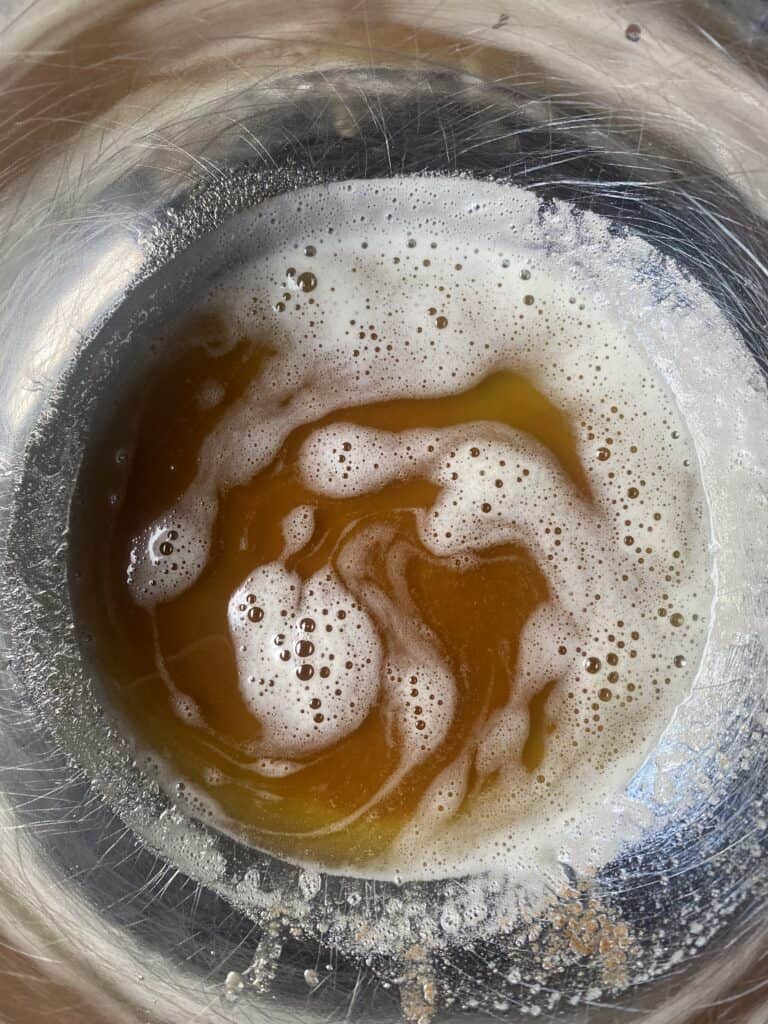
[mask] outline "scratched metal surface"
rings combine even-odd
[[[715,781],[716,800],[605,871],[590,894],[644,938],[623,983],[598,987],[591,958],[575,956],[556,974],[541,978],[523,931],[498,948],[465,949],[428,966],[438,994],[429,1000],[405,963],[366,963],[290,931],[270,940],[263,922],[235,907],[238,851],[226,849],[227,871],[203,884],[191,866],[164,857],[138,839],[130,779],[111,802],[126,812],[117,817],[90,784],[88,765],[118,744],[106,725],[82,713],[92,750],[82,750],[83,732],[53,719],[78,720],[77,709],[60,691],[75,669],[66,661],[67,614],[56,592],[57,567],[66,553],[66,489],[60,483],[75,457],[77,378],[58,392],[60,378],[100,321],[149,268],[159,276],[170,259],[236,209],[307,181],[428,171],[507,180],[606,214],[668,252],[702,282],[738,327],[761,367],[768,366],[768,103],[768,4],[763,2],[528,3],[318,3],[295,8],[269,1],[95,3],[16,0],[0,5],[0,512],[3,527],[2,714],[0,726],[0,1020],[83,1022],[267,1021],[528,1019],[760,1024],[768,1020],[768,983],[764,668],[757,656],[743,667],[737,733],[723,729],[723,750],[742,744],[750,759],[731,758]],[[31,631],[59,640],[34,659],[18,639]],[[11,574],[20,568],[38,589],[34,600],[16,590]],[[270,958],[268,983],[252,986],[254,957]],[[230,970],[244,978],[244,991],[227,995],[224,982]],[[302,975],[317,966],[325,981],[310,992]],[[35,427],[47,407],[55,409],[42,432]]]

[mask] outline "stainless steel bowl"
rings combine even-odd
[[[408,885],[308,876],[198,823],[148,779],[100,699],[69,602],[70,501],[85,440],[116,386],[139,366],[154,333],[196,284],[210,235],[225,236],[238,213],[281,193],[328,181],[426,173],[507,182],[600,214],[646,240],[701,284],[743,338],[761,388],[768,361],[768,58],[768,9],[764,3],[455,3],[319,3],[299,9],[268,2],[162,0],[98,2],[1,3],[0,328],[3,715],[0,724],[0,969],[0,1013],[9,1021],[239,1021],[541,1019],[600,1022],[768,1022],[765,988],[768,809],[766,805],[766,550],[748,520],[719,541],[751,552],[758,583],[718,597],[731,629],[712,676],[700,683],[629,788],[648,811],[644,832],[588,879],[563,864],[561,885],[534,907],[520,882],[522,916],[503,930],[478,931],[460,945],[430,946],[427,925],[468,882]],[[401,950],[365,948],[348,937],[387,915],[413,915],[413,942]],[[739,488],[739,471],[758,473],[766,451],[744,454],[724,488]]]

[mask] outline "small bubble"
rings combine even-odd
[[[444,329],[448,324],[447,316],[446,318],[444,315],[440,315],[435,318],[435,326],[439,329]]]
[[[601,701],[606,702],[610,701],[612,698],[612,692],[608,687],[602,688],[598,691],[598,696]]]
[[[314,644],[308,640],[299,640],[295,646],[295,651],[298,656],[304,658],[309,657],[314,651]]]
[[[619,659],[617,653],[612,652],[607,655],[606,660],[609,665],[614,666],[617,664]]]
[[[285,302],[279,301],[274,304],[274,310],[277,312],[281,312],[285,311],[286,307]]]
[[[304,255],[308,257],[314,257],[316,254],[316,247],[313,245],[307,245],[304,249]]]
[[[316,624],[314,619],[307,617],[301,619],[299,625],[302,630],[306,632],[312,632],[316,629]]]
[[[529,280],[531,277],[531,272],[527,269],[522,269],[520,273],[520,278],[525,281]]]
[[[523,303],[529,306],[533,304],[535,300],[533,294],[526,294],[523,298]]]
[[[264,616],[263,608],[253,605],[248,609],[247,616],[250,621],[254,623],[261,621]]]
[[[172,544],[164,540],[159,546],[159,550],[160,554],[164,556],[168,556],[172,554],[174,550],[174,548]]]
[[[684,622],[684,617],[680,612],[676,612],[671,615],[669,619],[670,623],[673,627],[677,627],[681,626]]]
[[[309,703],[310,708],[314,710],[320,708],[322,703],[319,698],[312,698]]]
[[[480,449],[476,447],[472,447],[470,450],[470,455],[474,458],[479,457],[480,453]]]
[[[318,724],[322,723],[325,719],[324,720],[324,715],[322,713],[318,712],[313,717],[314,722]]]
[[[484,502],[481,506],[481,508],[482,512],[486,513],[490,512],[492,507],[490,503],[486,502]]]
[[[605,461],[609,459],[611,454],[610,449],[606,447],[600,447],[597,451],[597,458],[601,461]]]
[[[407,246],[410,250],[411,249],[415,248],[417,244],[416,240],[413,238],[409,238],[407,241]]]
[[[633,42],[637,42],[640,40],[642,31],[640,26],[634,23],[631,23],[626,27],[625,34],[626,39]]]
[[[314,674],[314,669],[312,665],[306,664],[302,664],[296,671],[297,678],[301,681],[305,682],[310,680]]]
[[[634,487],[630,487],[627,492],[628,498],[634,499],[638,497],[640,492],[638,488]]]
[[[686,666],[686,658],[682,654],[675,656],[674,660],[674,664],[676,668],[681,668]]]
[[[584,667],[587,672],[591,674],[596,674],[601,669],[601,663],[600,659],[594,656],[589,656],[584,661]]]

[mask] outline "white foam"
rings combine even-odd
[[[314,528],[314,511],[312,506],[301,506],[292,510],[283,520],[282,527],[285,544],[282,554],[283,559],[300,550],[311,538]]]
[[[187,588],[205,563],[218,490],[248,479],[271,460],[293,428],[339,410],[339,417],[309,434],[298,459],[306,485],[328,497],[359,495],[418,474],[441,488],[434,506],[417,514],[420,539],[435,556],[468,558],[497,543],[524,543],[546,576],[553,596],[528,622],[510,703],[489,721],[475,751],[466,752],[436,780],[391,856],[366,867],[375,874],[419,877],[501,866],[533,867],[567,849],[570,861],[589,865],[595,845],[617,832],[611,806],[692,683],[703,647],[711,593],[705,502],[698,478],[696,452],[669,392],[639,338],[652,327],[652,288],[636,288],[637,308],[615,305],[595,288],[598,279],[610,294],[610,275],[628,241],[610,236],[597,217],[573,227],[561,208],[542,220],[535,198],[520,190],[485,184],[455,181],[392,181],[331,186],[273,200],[274,225],[256,211],[251,215],[255,257],[225,288],[226,306],[242,311],[244,327],[270,328],[281,342],[262,379],[252,384],[205,441],[197,478],[180,503],[136,540],[129,577],[134,597],[148,609]],[[388,709],[401,745],[400,766],[376,799],[437,748],[450,727],[455,684],[434,643],[405,613],[407,594],[394,602],[359,577],[367,545],[389,543],[389,575],[396,579],[401,549],[379,531],[357,534],[328,569],[303,582],[279,562],[255,570],[232,595],[229,612],[242,692],[264,728],[253,770],[273,776],[297,770],[295,759],[328,746],[361,725],[377,700]],[[589,501],[541,443],[496,421],[395,433],[351,424],[348,407],[391,398],[438,396],[464,390],[503,367],[528,375],[555,405],[570,413],[594,500]],[[546,706],[558,729],[534,773],[522,768],[530,698],[554,677],[559,680]],[[285,558],[311,537],[312,510],[302,506],[284,520]],[[416,674],[435,699],[418,733],[402,681]],[[481,776],[498,772],[497,781],[455,819],[472,759]],[[294,289],[288,267],[314,271],[318,286],[308,295]],[[311,660],[295,654],[305,617],[316,621]],[[158,549],[171,527],[178,535],[172,556]],[[264,615],[256,622],[247,619],[250,593]],[[293,289],[285,312],[274,308],[286,289]],[[585,673],[586,658],[600,659],[597,673]],[[299,255],[308,243],[318,250],[312,260]],[[373,626],[373,615],[386,626],[384,641]],[[296,673],[310,663],[314,674],[303,681]],[[333,616],[342,608],[348,615],[342,630]],[[327,681],[319,679],[320,666],[333,666]],[[679,316],[676,331],[696,330]],[[683,615],[682,626],[670,625],[673,612]],[[349,588],[365,595],[357,608]]]
[[[243,696],[263,727],[260,752],[270,757],[287,758],[327,747],[359,726],[366,718],[375,700],[380,685],[381,653],[376,631],[369,615],[360,608],[335,574],[317,574],[304,582],[278,562],[262,566],[248,576],[230,598],[228,615]]]

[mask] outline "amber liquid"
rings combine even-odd
[[[313,492],[302,480],[296,463],[300,446],[316,428],[338,421],[395,432],[493,421],[526,432],[547,448],[584,497],[590,493],[569,420],[525,375],[500,370],[462,393],[346,406],[292,431],[270,464],[245,483],[220,494],[208,562],[186,591],[149,609],[136,603],[127,582],[127,567],[136,537],[180,499],[194,478],[203,441],[249,387],[268,371],[270,340],[246,337],[227,347],[225,325],[212,316],[189,323],[173,348],[177,354],[116,409],[110,426],[90,452],[82,474],[75,513],[81,540],[75,547],[75,592],[98,668],[138,747],[153,751],[180,777],[211,793],[230,827],[256,844],[281,855],[329,864],[360,864],[380,854],[413,817],[428,786],[459,755],[472,750],[490,717],[507,704],[514,689],[521,634],[534,611],[551,597],[545,577],[530,551],[520,545],[479,546],[471,568],[428,551],[419,538],[414,514],[433,505],[440,488],[427,478],[409,477],[362,496],[333,499]],[[366,551],[365,576],[395,600],[387,568],[387,547],[395,541],[406,546],[405,579],[413,616],[452,671],[456,709],[443,742],[369,812],[357,814],[386,783],[401,762],[403,737],[393,733],[383,705],[375,705],[361,726],[328,747],[301,758],[301,770],[276,779],[255,774],[251,766],[264,728],[241,694],[226,612],[232,593],[255,568],[283,557],[282,520],[300,505],[314,508],[314,530],[308,542],[283,560],[303,581],[323,567],[333,568],[342,546],[373,525],[387,527]],[[530,725],[521,756],[525,770],[535,772],[558,725],[546,708],[553,677],[529,701]],[[159,656],[178,691],[192,698],[201,711],[203,724],[180,718],[159,668]],[[200,404],[201,390],[216,381],[224,397],[213,409]],[[464,805],[493,780],[471,770]],[[393,639],[370,608],[384,652]],[[209,787],[211,768],[219,771],[219,784]]]

